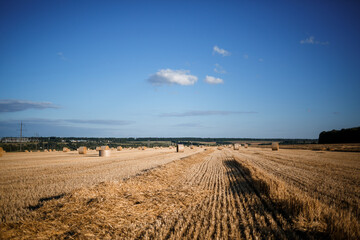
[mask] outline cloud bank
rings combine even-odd
[[[191,128],[195,128],[204,127],[199,123],[182,123],[174,125],[176,127],[180,127]]]
[[[50,102],[36,102],[20,100],[0,100],[0,112],[13,112],[24,111],[30,109],[44,109],[51,108],[56,109],[60,107],[54,105]]]
[[[30,118],[21,120],[23,123],[28,124],[52,125],[53,126],[75,126],[86,124],[93,125],[114,126],[118,126],[129,125],[135,122],[133,121],[119,120],[115,120],[95,119],[97,120],[91,119],[56,119],[36,118]],[[12,120],[0,120],[0,125],[2,125],[16,122],[20,122],[20,120],[16,120],[10,119]]]
[[[209,76],[207,75],[204,81],[209,84],[220,84],[224,83],[223,79],[212,77],[214,76]]]
[[[148,79],[149,82],[154,85],[170,85],[174,84],[186,86],[184,85],[193,85],[198,79],[195,75],[190,75],[190,71],[188,70],[179,70],[165,69],[161,69],[156,73],[150,76]]]
[[[313,44],[328,45],[329,43],[327,40],[326,42],[316,41],[314,36],[311,36],[305,39],[300,41],[300,44]]]
[[[190,111],[178,113],[166,113],[159,115],[162,117],[181,117],[200,116],[204,116],[221,115],[225,115],[244,114],[255,114],[258,112],[248,111],[250,112],[242,111],[213,111],[209,110],[211,111]]]
[[[219,47],[215,45],[213,48],[213,53],[215,53],[219,54],[223,56],[230,56],[231,54],[231,53],[224,49],[220,48]]]

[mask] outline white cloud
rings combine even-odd
[[[3,100],[0,100],[0,112],[13,112],[24,111],[30,109],[44,109],[51,108],[55,109],[59,108],[58,106],[54,105],[50,102],[34,102],[25,100],[11,99],[7,99]]]
[[[264,61],[263,58],[259,58],[258,60],[259,62],[263,62]]]
[[[57,54],[60,58],[61,59],[65,61],[66,60],[67,60],[62,52],[58,52]]]
[[[301,44],[314,44],[314,36],[311,36],[305,39],[300,41]]]
[[[220,84],[224,83],[223,79],[212,77],[214,76],[209,76],[207,75],[205,79],[205,82],[209,84]]]
[[[214,70],[216,73],[225,74],[226,72],[222,66],[216,63],[215,66]]]
[[[258,112],[250,111],[227,111],[211,110],[207,110],[205,111],[201,110],[198,110],[194,111],[180,112],[164,113],[159,116],[162,117],[184,117],[203,116],[208,116],[219,115],[224,116],[228,115],[241,114],[255,114]]]
[[[243,57],[244,59],[248,59],[249,58],[248,54],[244,54]]]
[[[224,49],[219,48],[218,46],[214,46],[213,49],[213,53],[217,53],[223,56],[230,56],[231,54],[231,53]]]
[[[161,69],[156,73],[152,75],[148,78],[148,81],[154,85],[174,84],[183,85],[193,85],[198,79],[195,75],[190,75],[190,71],[188,70],[179,70],[165,69]]]
[[[311,36],[305,39],[300,41],[300,44],[315,44],[328,45],[329,43],[328,41],[324,42],[318,41],[316,41],[314,36]]]

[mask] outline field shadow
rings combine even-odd
[[[30,210],[31,211],[32,211],[36,210],[40,208],[44,205],[44,203],[48,201],[53,200],[59,199],[65,196],[65,194],[60,194],[58,195],[42,198],[41,197],[36,205],[31,205],[26,208]]]
[[[248,168],[232,157],[224,159],[224,163],[228,170],[226,173],[229,177],[230,181],[229,190],[235,195],[249,198],[257,196],[260,201],[249,201],[249,206],[252,210],[252,217],[258,214],[263,216],[267,214],[271,215],[279,227],[283,226],[279,220],[279,214],[284,219],[292,226],[294,226],[294,221],[301,212],[289,212],[285,210],[289,207],[289,203],[285,200],[281,201],[274,201],[270,195],[270,187],[268,183],[260,179],[254,178],[249,168]],[[330,237],[323,232],[311,229],[299,229],[294,227],[288,230],[282,229],[287,238],[294,239],[292,238],[309,239],[327,239]],[[266,227],[259,227],[258,225],[254,226],[261,232],[272,231]]]

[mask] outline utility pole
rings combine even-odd
[[[23,125],[21,120],[20,133],[20,153],[22,150],[22,127]]]

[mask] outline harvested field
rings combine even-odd
[[[360,153],[348,153],[320,151],[319,152],[309,151],[282,150],[277,152],[272,152],[271,149],[257,149],[251,148],[246,151],[240,151],[234,154],[236,158],[241,160],[245,164],[266,172],[290,185],[294,186],[305,192],[315,198],[320,199],[330,205],[335,205],[339,208],[345,209],[349,209],[353,212],[355,216],[360,216]]]
[[[189,150],[182,153],[177,153],[173,150],[166,149],[160,150],[150,150],[146,151],[130,150],[116,151],[112,151],[111,157],[103,158],[99,157],[98,152],[94,150],[88,151],[86,155],[79,155],[77,151],[67,152],[17,153],[6,153],[0,160],[0,218],[1,222],[17,220],[26,212],[37,207],[41,201],[60,196],[77,188],[85,187],[89,187],[101,182],[118,181],[135,175],[145,170],[156,167],[195,153],[201,150]]]
[[[280,145],[280,149],[296,149],[320,151],[329,151],[350,152],[360,152],[360,144],[358,143],[348,143],[344,144],[306,144],[286,145]],[[253,145],[249,145],[251,146],[259,148],[271,148],[271,145],[259,145],[255,144]]]
[[[131,239],[270,239],[302,239],[306,238],[323,239],[335,238],[358,239],[360,235],[358,206],[359,202],[360,174],[360,155],[356,153],[319,152],[299,150],[286,150],[272,151],[268,149],[252,148],[237,150],[212,148],[206,151],[200,151],[195,155],[173,161],[140,175],[116,182],[105,182],[92,186],[73,190],[58,199],[43,202],[42,206],[28,214],[21,221],[1,223],[0,228],[1,238],[15,238],[44,239],[53,238],[66,239],[70,238]],[[335,180],[331,181],[325,175],[332,176]]]

